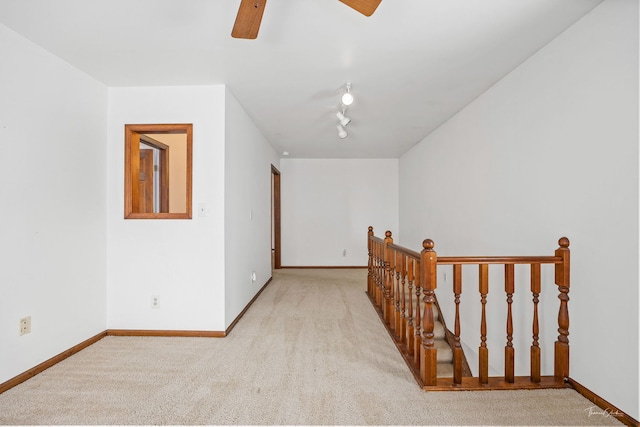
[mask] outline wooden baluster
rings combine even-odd
[[[453,267],[453,289],[455,300],[455,315],[454,338],[453,360],[454,368],[454,384],[462,384],[463,364],[463,351],[461,346],[460,337],[460,296],[462,292],[462,264],[455,264]]]
[[[434,340],[434,319],[433,304],[435,303],[434,292],[437,286],[437,253],[433,250],[434,244],[433,240],[427,239],[423,241],[423,250],[421,253],[421,268],[420,272],[421,280],[424,291],[424,310],[422,322],[422,339],[421,360],[420,367],[421,377],[425,386],[430,386],[437,385],[437,351]]]
[[[380,242],[376,242],[376,306],[382,311],[382,288],[383,280],[382,282],[383,274],[383,270],[382,251],[383,247]]]
[[[415,276],[415,293],[416,297],[415,318],[414,324],[415,328],[414,337],[414,363],[419,369],[420,363],[420,357],[422,345],[422,336],[421,307],[422,291],[420,273],[422,263],[419,260],[416,264],[417,273]]]
[[[367,292],[370,298],[373,297],[373,250],[371,236],[372,238],[374,234],[372,226],[369,226],[367,236],[368,259],[368,263],[367,286]]]
[[[385,298],[384,287],[385,268],[384,259],[384,243],[381,243],[379,248],[380,252],[379,269],[379,307],[382,312],[384,308],[384,296]]]
[[[388,245],[393,243],[392,234],[388,229],[385,233],[384,246],[384,284],[383,317],[386,323],[393,329],[391,312],[392,308],[393,288],[393,276],[391,267],[392,259],[392,252]]]
[[[486,342],[487,338],[486,306],[488,290],[488,264],[479,264],[479,292],[481,296],[482,311],[481,318],[481,344],[479,348],[479,381],[482,385],[488,383],[488,350]]]
[[[384,252],[385,248],[384,243],[380,243],[380,263],[379,267],[380,275],[379,291],[380,297],[380,302],[379,306],[381,311],[384,313],[385,295],[385,288],[384,290],[385,282],[385,271]]]
[[[378,305],[378,246],[376,241],[372,241],[373,259],[373,281],[372,285],[373,293],[373,299],[377,308]]]
[[[389,324],[391,332],[395,332],[396,328],[396,302],[397,294],[396,296],[397,270],[396,266],[397,254],[396,250],[390,250],[389,258],[390,278],[389,276],[390,281],[388,283],[390,284],[389,293],[389,298],[388,302],[389,306]]]
[[[569,377],[569,318],[568,307],[570,283],[570,260],[569,239],[562,237],[558,242],[560,246],[555,252],[555,256],[561,258],[562,262],[555,265],[555,282],[558,287],[559,292],[560,305],[558,317],[558,330],[559,334],[558,339],[555,343],[554,362],[554,375],[557,380],[563,380]]]
[[[513,323],[512,308],[513,296],[515,289],[515,281],[514,276],[515,266],[512,264],[505,264],[505,288],[507,307],[507,323],[506,325],[507,341],[505,348],[505,381],[509,383],[514,383],[515,379],[514,374],[514,356],[515,350],[513,346]]]
[[[406,313],[405,311],[406,307],[406,297],[405,288],[407,272],[407,259],[406,255],[402,254],[400,256],[401,282],[399,295],[400,303],[398,318],[396,324],[397,334],[402,344],[406,344]]]
[[[540,365],[540,360],[539,333],[538,306],[541,289],[541,267],[539,263],[531,264],[531,290],[533,297],[533,324],[532,328],[533,336],[533,342],[530,350],[531,374],[531,381],[537,383],[541,382]]]
[[[414,258],[408,258],[407,278],[408,284],[408,296],[409,294],[408,303],[407,320],[406,335],[407,351],[409,356],[413,356],[414,352],[414,322],[413,299],[414,270]]]
[[[379,262],[378,269],[379,273],[378,278],[379,282],[378,285],[378,306],[382,312],[384,305],[384,244],[379,242]]]
[[[379,304],[378,297],[378,289],[379,283],[378,276],[379,272],[378,267],[379,263],[378,252],[378,245],[376,241],[372,241],[373,257],[373,282],[372,286],[373,290],[373,299],[377,308]]]
[[[401,324],[400,313],[400,285],[402,270],[401,262],[402,260],[402,256],[400,252],[396,251],[395,254],[395,271],[394,294],[393,306],[394,327],[396,339],[401,340],[401,329],[400,322]]]
[[[388,291],[389,293],[389,297],[387,301],[389,305],[389,328],[393,334],[395,333],[396,325],[396,283],[397,279],[396,258],[396,251],[390,249],[389,258],[389,270],[390,276],[388,281],[389,287]]]

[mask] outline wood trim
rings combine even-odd
[[[125,124],[125,141],[124,182],[125,186],[124,191],[124,219],[192,219],[192,199],[193,149],[192,145],[193,133],[193,124]],[[140,135],[143,134],[166,133],[185,133],[187,138],[186,151],[186,205],[184,213],[170,213],[166,212],[156,213],[146,213],[136,212],[136,207],[137,193],[134,176],[136,176],[139,169],[139,147]]]
[[[561,380],[556,379],[554,376],[542,376],[540,383],[532,383],[529,376],[516,376],[513,383],[506,382],[504,377],[487,377],[487,383],[481,384],[478,377],[462,377],[462,384],[454,384],[452,377],[445,378],[438,377],[435,386],[425,386],[421,384],[424,391],[473,391],[496,390],[523,390],[571,388],[568,384]]]
[[[417,260],[420,260],[420,253],[398,245],[394,244],[388,244],[388,248],[396,252],[398,252],[407,256],[413,258]]]
[[[281,266],[282,269],[366,269],[369,267],[367,266]]]
[[[592,416],[614,417],[619,421],[628,426],[638,426],[640,423],[628,414],[622,411],[576,381],[571,378],[567,378],[567,383],[580,394],[597,406],[601,410],[597,410],[594,408],[585,408],[585,411]]]
[[[169,213],[169,184],[170,186],[169,173],[168,154],[170,146],[165,144],[150,137],[146,134],[140,134],[139,137],[141,143],[159,150],[160,183],[160,212],[165,213]]]
[[[140,141],[150,146],[162,151],[169,149],[169,146],[163,143],[152,138],[145,134],[140,134]]]
[[[187,213],[130,213],[126,219],[192,219],[191,214]]]
[[[139,171],[139,150],[137,150],[133,153],[131,153],[132,147],[138,146],[140,134],[134,132],[130,132],[125,125],[125,143],[124,176],[124,197],[124,216],[125,218],[135,210],[134,207],[134,200],[138,201],[138,188],[134,185],[135,181],[132,171]]]
[[[550,264],[562,264],[562,258],[558,256],[466,256],[464,257],[438,257],[437,261],[439,265],[458,264],[466,265],[487,264],[529,264],[533,263]]]
[[[247,311],[250,307],[257,299],[259,296],[267,286],[271,283],[272,279],[273,278],[269,278],[267,281],[251,300],[245,307],[242,311],[227,328],[225,332],[224,332],[226,337],[230,332]]]
[[[225,331],[209,331],[187,330],[151,330],[129,329],[109,329],[105,332],[107,336],[126,336],[149,337],[198,337],[221,338],[226,336]]]
[[[278,269],[282,268],[281,263],[281,172],[273,165],[271,165],[272,180],[272,202],[273,216],[272,220],[273,228],[273,252],[274,257],[273,268]]]
[[[68,349],[28,370],[9,380],[1,384],[0,385],[0,394],[10,389],[31,378],[71,356],[86,348],[105,337],[108,334],[104,331]]]

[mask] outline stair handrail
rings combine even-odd
[[[384,322],[404,352],[403,356],[424,388],[463,387],[467,389],[489,388],[520,388],[563,387],[569,375],[569,318],[568,307],[570,283],[570,258],[569,241],[565,236],[558,240],[559,247],[552,256],[472,256],[438,257],[432,239],[424,239],[421,253],[416,252],[393,243],[392,232],[387,230],[384,240],[375,236],[371,226],[368,232],[369,264],[368,285],[367,291],[374,302],[379,308]],[[460,340],[460,299],[462,292],[462,265],[479,265],[479,290],[482,306],[479,355],[479,373],[476,384],[471,383],[468,376],[463,378],[464,356]],[[491,263],[505,265],[505,288],[507,307],[507,342],[505,346],[505,372],[503,377],[488,377],[487,319],[486,311],[489,277],[488,267]],[[514,373],[513,320],[512,305],[515,288],[514,269],[516,264],[527,264],[531,266],[531,290],[533,297],[532,345],[530,349],[531,365],[529,378],[516,377]],[[434,315],[439,310],[436,297],[438,265],[453,265],[453,289],[455,308],[455,323],[454,332],[446,331],[453,336],[452,344],[454,372],[450,380],[437,377],[437,351],[434,341]],[[541,291],[541,281],[540,268],[541,264],[553,264],[555,268],[555,283],[558,287],[560,304],[558,315],[558,338],[554,345],[554,374],[551,378],[541,376],[540,360],[538,299]],[[405,282],[409,287],[409,299],[405,297]],[[416,295],[416,305],[414,310],[412,293],[415,289]]]

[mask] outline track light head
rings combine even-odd
[[[337,127],[338,131],[338,135],[340,139],[342,139],[346,138],[348,134],[347,133],[345,129],[344,129],[342,125],[338,124]]]
[[[338,112],[336,115],[336,116],[340,122],[340,125],[344,127],[346,127],[351,121],[351,119],[350,118],[345,116],[344,113],[345,112]]]

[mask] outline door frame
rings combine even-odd
[[[163,143],[152,138],[147,135],[141,134],[140,137],[140,143],[158,150],[159,156],[158,163],[159,179],[159,213],[169,213],[169,189],[170,183],[169,172],[169,150],[170,146]]]
[[[271,165],[272,183],[272,241],[273,263],[272,262],[273,269],[281,269],[281,175],[279,170],[273,165]]]

